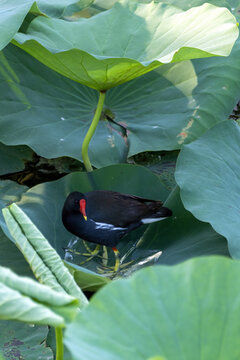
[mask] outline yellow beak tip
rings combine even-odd
[[[85,221],[87,221],[87,216],[84,216]]]

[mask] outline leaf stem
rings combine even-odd
[[[63,336],[62,329],[61,327],[57,327],[55,328],[56,344],[56,360],[63,360],[64,351],[63,340]]]
[[[82,157],[84,164],[85,167],[88,172],[92,171],[93,169],[90,162],[88,155],[88,146],[93,135],[95,131],[100,118],[104,103],[106,91],[100,91],[99,99],[98,102],[97,106],[92,122],[84,139],[82,146]]]

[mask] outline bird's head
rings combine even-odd
[[[87,221],[86,210],[86,199],[83,193],[81,193],[76,191],[71,193],[70,193],[67,198],[64,205],[65,209],[67,209],[68,212],[81,213],[85,221]]]

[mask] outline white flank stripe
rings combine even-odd
[[[99,229],[106,230],[104,229],[109,230],[113,230],[111,231],[120,230],[124,230],[128,228],[119,227],[115,227],[115,226],[111,224],[105,223],[95,222],[94,220],[95,225],[95,229],[97,230]]]
[[[143,224],[147,224],[159,221],[168,218],[166,217],[162,217],[160,218],[146,218],[141,220],[141,221]]]

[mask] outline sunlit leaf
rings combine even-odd
[[[162,3],[143,4],[138,2],[117,2],[111,9],[89,19],[81,19],[76,22],[69,22],[61,20],[39,17],[33,20],[27,30],[27,34],[20,33],[16,34],[14,43],[54,70],[71,79],[98,90],[105,90],[135,78],[154,69],[163,64],[202,57],[216,55],[225,56],[229,54],[238,35],[238,31],[235,19],[227,9],[221,8],[208,4],[193,8],[185,12]]]

